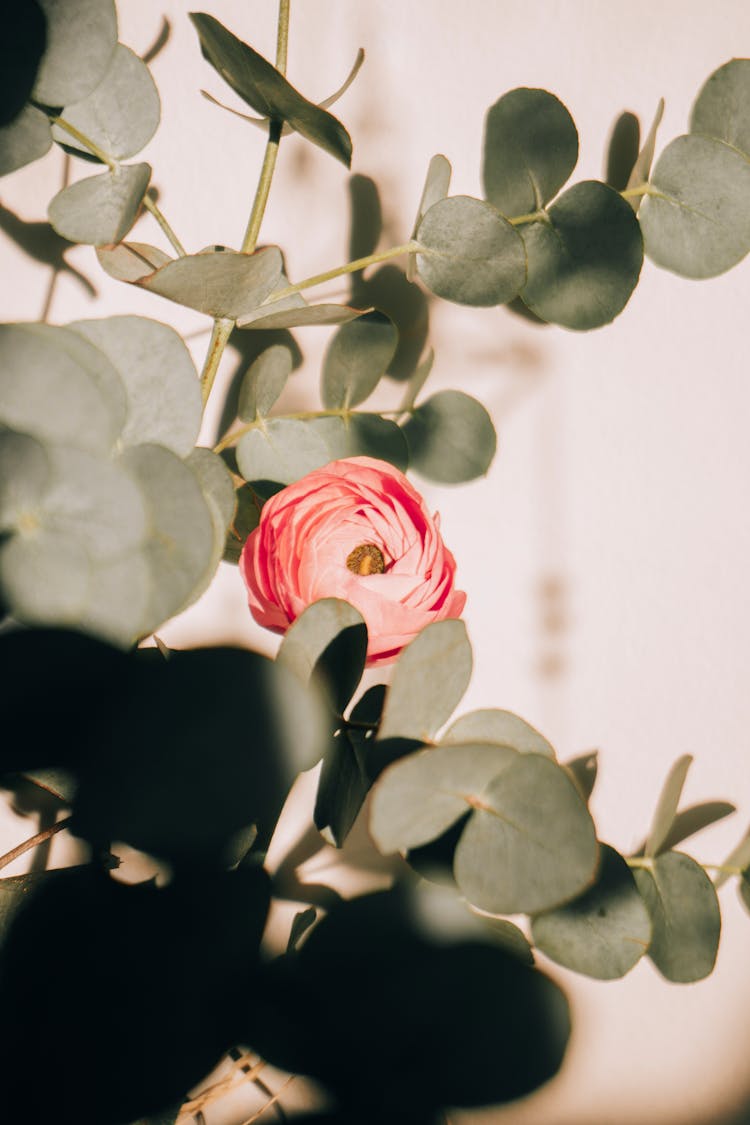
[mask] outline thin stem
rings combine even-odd
[[[272,303],[309,288],[348,274],[360,271],[368,266],[389,260],[402,255],[426,250],[417,242],[412,241],[387,250],[360,258],[343,265],[305,279],[300,282],[286,287],[273,293],[264,301],[264,305]]]
[[[536,211],[509,218],[507,221],[514,226],[536,221],[549,222],[549,217],[545,209],[540,209]]]
[[[30,850],[49,839],[54,835],[68,826],[73,816],[69,816],[42,831],[38,833],[2,856],[0,856],[0,869],[5,867]]]
[[[623,190],[619,194],[625,199],[636,198],[653,193],[649,183],[643,183],[635,187]]]
[[[286,73],[290,18],[290,0],[280,0],[279,8],[276,57],[276,67],[282,74]]]
[[[147,192],[143,199],[143,206],[155,219],[179,257],[186,256],[186,250],[168,222],[166,218],[156,203]]]
[[[281,121],[270,121],[269,126],[269,134],[257,189],[241,248],[241,253],[252,254],[255,250],[260,229],[267,204],[278,153],[282,125]]]
[[[50,122],[69,134],[101,162],[108,166],[113,171],[117,171],[119,167],[118,161],[103,150],[93,141],[62,117],[51,115]]]
[[[210,395],[225,347],[235,323],[229,318],[217,318],[214,322],[206,358],[200,379],[201,385],[202,402],[204,409]]]

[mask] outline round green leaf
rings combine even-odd
[[[647,856],[654,856],[664,849],[664,845],[673,827],[677,815],[679,802],[688,771],[693,759],[691,755],[683,755],[673,765],[666,779],[658,801],[644,850]]]
[[[26,105],[14,120],[0,129],[0,175],[8,174],[44,156],[52,145],[52,136],[48,119],[45,113],[30,105]]]
[[[159,322],[136,316],[118,316],[97,320],[78,321],[68,327],[86,338],[106,355],[119,374],[127,394],[127,418],[120,439],[124,446],[148,443],[161,444],[183,458],[191,451],[197,438],[202,412],[199,380],[190,354],[180,336],[170,327]]]
[[[276,344],[270,346],[257,357],[249,368],[244,378],[240,389],[238,407],[238,416],[242,421],[249,422],[255,421],[258,416],[265,417],[281,393],[292,370],[293,360],[291,351],[286,345]]]
[[[114,0],[65,0],[64,4],[56,0],[38,0],[47,20],[47,42],[32,94],[34,100],[48,106],[65,106],[83,99],[103,78],[111,62],[117,43],[117,21]]]
[[[501,97],[488,111],[485,121],[482,178],[486,198],[509,217],[523,215],[542,208],[559,190],[571,175],[578,159],[578,133],[567,108],[553,95],[542,89],[518,88]]]
[[[36,528],[32,534],[14,536],[0,547],[0,588],[5,602],[15,617],[27,624],[78,625],[87,596],[91,572],[91,563],[85,548],[76,536],[65,532]]]
[[[331,460],[328,447],[312,426],[303,421],[280,418],[273,418],[242,436],[236,449],[237,463],[240,472],[247,481],[267,480],[288,485]]]
[[[731,268],[745,256],[750,248],[750,159],[721,141],[695,133],[678,137],[662,153],[653,170],[649,192],[641,208],[640,217],[647,255],[658,265],[686,277],[702,278],[715,276]]]
[[[96,249],[97,258],[104,271],[117,280],[135,283],[174,259],[161,250],[148,244],[136,242],[129,242],[111,246],[100,247]]]
[[[717,952],[721,925],[720,911],[715,889],[702,867],[687,855],[672,851],[657,856],[648,867],[637,867],[634,872],[636,882],[650,915],[653,932],[649,955],[656,967],[668,981],[688,983],[702,979],[712,972]]]
[[[746,154],[750,154],[750,114],[747,109],[750,104],[750,59],[732,59],[714,72],[703,86],[693,107],[690,122],[690,132],[707,135],[723,141]]]
[[[48,487],[51,468],[45,447],[31,437],[8,430],[0,430],[0,533],[33,522],[41,499]]]
[[[96,245],[120,242],[134,224],[151,176],[151,166],[145,163],[120,166],[115,173],[111,171],[81,180],[62,190],[51,200],[48,209],[49,219],[56,232],[71,241]]]
[[[141,278],[138,283],[150,291],[214,317],[227,317],[234,320],[257,308],[275,287],[281,275],[282,259],[278,247],[270,247],[252,254],[243,254],[230,250],[212,250],[182,257]]]
[[[421,846],[435,839],[470,810],[490,783],[510,768],[518,755],[510,747],[476,743],[461,745],[443,746],[417,751],[387,767],[375,784],[370,813],[370,832],[379,849],[385,854]]]
[[[379,733],[381,739],[395,737],[428,741],[448,719],[466,691],[472,672],[472,649],[462,620],[448,619],[430,624],[403,650],[396,665],[389,690]]]
[[[559,964],[593,978],[607,980],[620,978],[630,971],[647,950],[651,939],[651,925],[649,916],[627,863],[614,849],[603,845],[601,849],[601,865],[596,884],[579,898],[566,906],[536,916],[532,921],[532,936],[536,947]]]
[[[118,159],[130,158],[139,152],[153,136],[159,124],[160,114],[159,95],[148,68],[128,47],[118,43],[106,73],[99,84],[83,99],[73,104],[66,104],[64,119],[111,157]],[[57,126],[53,126],[53,137],[58,142],[74,148],[78,147],[74,138]]]
[[[11,428],[28,433],[41,440],[73,445],[94,453],[108,453],[121,431],[126,417],[126,393],[117,372],[103,353],[76,333],[67,329],[40,324],[0,325],[0,421]]]
[[[518,716],[508,711],[497,709],[481,709],[469,713],[456,720],[442,737],[441,744],[451,744],[467,742],[487,742],[509,746],[521,753],[532,753],[541,754],[554,759],[555,754],[551,745],[537,730]]]
[[[324,356],[321,381],[321,398],[325,408],[347,410],[363,402],[374,390],[395,354],[399,336],[391,320],[378,311],[373,311],[341,326],[332,338]]]
[[[305,684],[309,681],[318,662],[336,637],[345,630],[363,625],[364,621],[360,612],[346,601],[335,598],[324,598],[308,606],[290,627],[284,636],[276,660],[291,671]]]
[[[439,391],[417,407],[404,427],[412,466],[427,478],[444,483],[457,483],[469,481],[487,473],[496,451],[497,438],[491,419],[485,408],[475,399],[458,390]]]
[[[577,330],[586,330],[599,327],[612,321],[624,308],[638,280],[643,258],[643,245],[638,222],[631,207],[615,190],[597,181],[585,181],[566,191],[550,209],[546,221],[537,221],[521,227],[528,257],[528,279],[521,295],[526,305],[543,320]]]
[[[440,201],[432,206],[421,221],[416,237],[423,249],[417,256],[417,269],[423,281],[433,293],[455,303],[479,306],[492,306],[505,303],[518,295],[526,280],[526,257],[523,242],[518,232],[493,205],[467,196],[453,196]]]
[[[409,450],[403,430],[393,421],[374,414],[349,414],[343,417],[323,417],[312,419],[310,423],[326,443],[332,460],[358,456],[369,456],[392,463],[403,472],[407,470],[409,462]]]
[[[544,756],[526,754],[518,756],[496,780],[490,782],[471,802],[475,809],[458,843],[454,858],[454,874],[461,892],[478,908],[497,914],[534,913],[561,905],[582,893],[592,883],[597,869],[599,854],[594,824],[578,789],[566,771]]]

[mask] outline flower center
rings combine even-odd
[[[385,561],[382,552],[375,544],[365,543],[354,548],[347,557],[346,566],[354,573],[362,576],[366,576],[375,573],[383,573],[385,569]]]

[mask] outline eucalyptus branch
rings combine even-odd
[[[0,869],[4,868],[21,856],[44,842],[68,826],[73,817],[68,816],[23,842],[15,848],[0,857]]]
[[[235,323],[229,318],[217,318],[213,324],[209,346],[200,379],[202,401],[204,409],[209,398],[224,350]]]
[[[371,265],[380,263],[406,254],[418,252],[429,252],[419,243],[413,240],[407,243],[351,261],[346,264],[307,278],[297,283],[286,287],[271,294],[263,304],[269,304],[323,283],[351,273],[358,272]]]
[[[159,225],[168,240],[180,258],[186,256],[186,250],[154,199],[147,192],[143,199],[143,207],[149,212]]]
[[[360,411],[343,408],[334,408],[317,411],[305,411],[293,412],[282,415],[273,415],[286,420],[305,421],[320,418],[331,417],[346,418],[367,416],[372,417],[399,417],[405,414],[412,414],[414,409],[404,409],[403,407],[397,410]],[[255,420],[233,430],[228,431],[214,447],[213,452],[218,454],[225,450],[247,433],[262,427],[265,419],[260,417]]]

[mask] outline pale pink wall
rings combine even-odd
[[[696,855],[718,863],[750,819],[748,651],[750,647],[750,557],[747,326],[750,268],[747,262],[725,277],[690,283],[646,265],[635,297],[614,325],[589,335],[534,328],[507,313],[434,305],[435,381],[475,393],[492,411],[500,434],[499,455],[486,481],[454,490],[425,485],[458,560],[475,654],[475,675],[465,704],[514,708],[545,731],[564,758],[595,746],[601,751],[595,810],[602,835],[623,850],[636,845],[646,827],[662,778],[678,754],[696,755],[685,799],[731,798],[741,811],[698,842]],[[408,236],[428,159],[440,150],[454,162],[454,191],[478,193],[483,111],[513,85],[543,85],[563,99],[577,121],[582,143],[577,178],[600,176],[609,127],[620,110],[632,109],[648,124],[661,95],[666,98],[662,143],[685,130],[690,104],[707,74],[734,55],[750,54],[750,7],[745,0],[679,0],[483,2],[479,0],[293,0],[288,74],[312,98],[322,98],[343,79],[359,45],[367,50],[365,68],[337,110],[355,137],[354,169],[378,180],[393,241]],[[601,1125],[608,1122],[696,1122],[713,1118],[750,1090],[747,1061],[750,923],[728,887],[722,895],[726,923],[716,972],[709,981],[687,988],[665,984],[645,962],[623,982],[602,985],[559,972],[571,995],[576,1023],[572,1049],[563,1077],[526,1105],[485,1120],[530,1125]],[[164,12],[173,23],[173,38],[152,67],[163,97],[163,127],[147,151],[168,217],[189,248],[240,241],[263,147],[263,136],[203,101],[198,86],[238,104],[199,57],[186,15],[193,5],[172,0],[123,0],[120,36],[139,52],[149,46]],[[281,243],[294,279],[322,270],[346,258],[346,172],[331,159],[293,139],[284,142],[263,239]],[[161,317],[186,332],[206,329],[205,319],[102,277],[91,250],[80,247],[70,258],[102,291],[96,308],[71,278],[60,279],[52,320],[126,311]],[[237,639],[272,652],[276,642],[250,624],[236,570],[225,568],[201,603],[163,631],[167,642]],[[47,274],[0,237],[3,319],[34,319],[41,309]],[[60,173],[58,153],[0,183],[1,201],[27,219],[41,219]],[[274,0],[206,0],[206,8],[269,56],[275,40]],[[326,333],[308,331],[300,335],[309,363],[294,387],[313,386]],[[22,839],[25,827],[8,818],[8,840]],[[146,218],[137,234],[159,242],[158,233]],[[206,335],[195,338],[195,359],[201,359]]]

